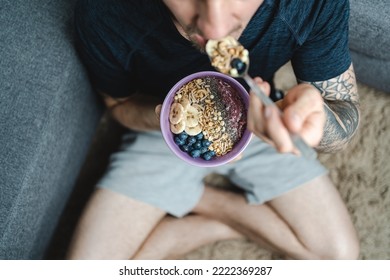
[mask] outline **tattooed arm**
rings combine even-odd
[[[313,82],[309,82],[299,81],[299,83],[307,83],[312,85],[319,90],[324,100],[324,104],[327,118],[325,128],[324,135],[317,149],[322,152],[335,152],[344,149],[355,133],[358,127],[360,119],[359,100],[354,70],[352,64],[351,65],[348,70],[339,76],[325,81]]]

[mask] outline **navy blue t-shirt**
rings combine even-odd
[[[170,12],[161,0],[79,0],[75,11],[76,43],[80,55],[88,70],[92,83],[96,89],[113,97],[126,97],[136,92],[147,94],[163,99],[171,87],[183,77],[198,71],[215,70],[211,67],[208,57],[194,48],[190,42],[180,35],[172,21]],[[238,40],[249,50],[251,63],[249,73],[252,77],[259,76],[266,80],[270,80],[278,69],[291,60],[296,77],[305,81],[322,81],[338,76],[347,70],[351,63],[348,46],[349,0],[265,0],[259,8]]]

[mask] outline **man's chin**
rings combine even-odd
[[[201,36],[197,34],[192,34],[194,35],[189,36],[189,38],[195,48],[202,52],[205,52],[205,48],[207,41],[206,39],[205,39]]]

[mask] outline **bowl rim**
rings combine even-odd
[[[239,148],[234,149],[225,155],[208,161],[198,158],[193,158],[186,153],[180,150],[178,146],[174,143],[172,135],[174,135],[169,128],[169,116],[170,106],[167,106],[168,101],[170,105],[175,94],[183,85],[195,79],[210,76],[222,79],[226,81],[243,95],[247,97],[243,99],[245,108],[248,109],[249,103],[249,94],[245,88],[235,79],[225,74],[214,71],[201,71],[188,75],[181,79],[170,89],[163,102],[160,115],[160,127],[165,142],[169,148],[174,154],[185,162],[198,167],[214,167],[223,165],[233,160],[243,152],[248,145],[252,137],[252,133],[246,128],[241,138],[235,146],[239,145]]]

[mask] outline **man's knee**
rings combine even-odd
[[[334,252],[330,255],[330,259],[338,259],[343,260],[341,259],[348,260],[355,260],[359,258],[360,250],[360,245],[357,239],[352,239],[348,241],[338,244],[335,248]]]
[[[313,249],[313,253],[320,259],[335,260],[355,260],[359,258],[360,252],[360,244],[358,239],[353,234],[348,236],[339,236],[339,238],[328,240],[325,244],[321,244],[320,248]]]

